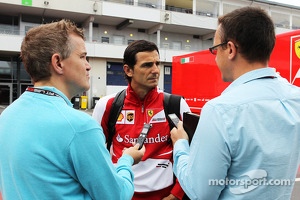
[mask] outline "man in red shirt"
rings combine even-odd
[[[130,44],[126,49],[124,53],[123,67],[128,84],[123,107],[115,126],[115,133],[113,138],[111,148],[112,160],[115,164],[122,153],[123,149],[130,147],[131,143],[137,139],[145,123],[150,123],[152,126],[145,141],[146,152],[141,162],[133,167],[135,177],[134,181],[135,187],[134,200],[145,199],[153,200],[170,199],[182,199],[184,193],[174,176],[172,168],[173,164],[172,156],[173,154],[173,147],[170,141],[170,128],[164,110],[164,92],[158,88],[160,72],[160,60],[158,47],[154,43],[143,40],[139,40]],[[103,97],[99,100],[96,105],[92,116],[100,123],[107,138],[109,133],[108,124],[111,106],[116,94]],[[183,112],[191,111],[185,100],[181,97],[180,104],[180,113],[182,118]]]

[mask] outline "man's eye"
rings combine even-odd
[[[153,63],[145,63],[144,66],[147,67],[152,67]]]

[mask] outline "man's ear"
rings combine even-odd
[[[123,67],[123,69],[125,73],[128,77],[132,77],[133,71],[126,63]]]
[[[60,55],[56,53],[52,55],[51,59],[51,63],[54,71],[59,74],[63,74],[63,69],[61,61],[62,60]]]
[[[233,42],[229,41],[227,45],[227,46],[229,49],[229,53],[228,58],[230,59],[234,59],[236,57],[237,53],[237,48]]]

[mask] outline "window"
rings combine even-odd
[[[136,40],[129,39],[128,41],[128,45]]]
[[[292,16],[292,28],[295,29],[300,29],[300,17],[296,16]]]
[[[107,65],[107,85],[127,86],[127,81],[126,81],[124,76],[123,65],[122,63],[112,62],[108,62]]]
[[[25,33],[26,33],[32,28],[34,27],[32,26],[25,26]]]
[[[165,49],[169,49],[169,43],[163,43],[163,48]]]
[[[109,43],[109,37],[101,37],[101,42],[104,43]]]
[[[173,49],[176,50],[181,50],[182,46],[181,42],[173,42],[172,45],[173,45]]]
[[[113,43],[119,45],[124,45],[125,43],[124,44],[125,39],[124,36],[113,36]]]
[[[185,50],[190,50],[191,49],[191,45],[185,45]]]
[[[281,13],[273,12],[271,12],[271,16],[273,20],[276,27],[286,28],[290,28],[290,20],[289,15]]]

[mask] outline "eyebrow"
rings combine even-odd
[[[156,65],[160,65],[161,62],[160,61],[156,61],[156,62],[148,62],[142,63],[141,67],[142,66],[151,66],[155,63]]]
[[[86,56],[87,54],[87,52],[78,52],[78,55],[81,56]]]

